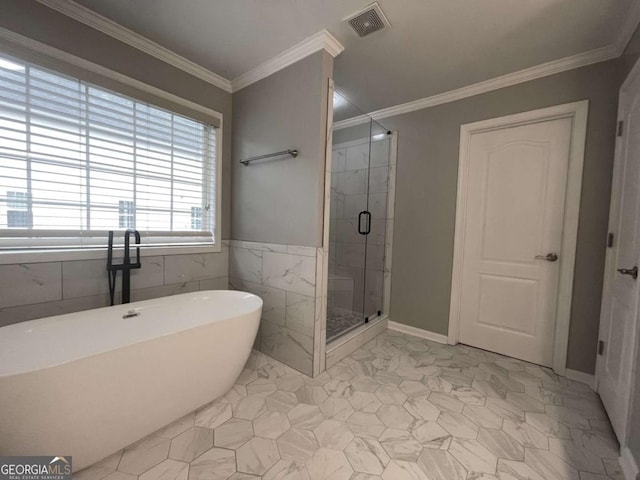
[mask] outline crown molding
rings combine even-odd
[[[619,56],[616,44],[586,52],[556,60],[484,81],[417,100],[382,109],[333,123],[334,129],[338,130],[365,123],[372,119],[377,120],[404,114],[444,104],[526,82],[585,66],[615,58]]]
[[[306,57],[311,54],[323,49],[334,57],[340,54],[344,49],[343,45],[327,31],[323,30],[288,49],[231,81],[183,57],[172,51],[72,0],[36,0],[41,4],[99,31],[211,84],[230,93],[241,89],[286,67]]]
[[[573,69],[616,58],[622,55],[640,22],[640,2],[632,1],[623,26],[616,40],[610,45],[553,61],[457,89],[379,110],[333,123],[333,129],[338,130],[366,123],[372,119],[378,120],[452,102],[484,93],[552,75]]]
[[[40,3],[54,10],[95,29],[175,67],[230,93],[232,90],[230,81],[160,45],[101,15],[90,9],[70,0],[36,0]]]
[[[323,30],[299,43],[231,81],[205,68],[97,13],[71,0],[36,0],[40,3],[148,54],[230,93],[237,91],[290,65],[317,51],[324,49],[335,58],[345,49],[340,42],[327,31]],[[621,56],[640,22],[640,2],[632,1],[625,22],[616,40],[612,45],[533,67],[458,89],[381,110],[335,123],[333,128],[340,129],[366,122],[370,116],[377,120],[450,102],[561,72]]]
[[[19,34],[0,26],[0,40],[25,49],[42,54],[48,57],[116,81],[172,102],[186,106],[192,109],[222,120],[223,118],[222,114],[214,110],[155,87],[77,56]]]
[[[235,92],[247,86],[289,66],[314,53],[324,49],[333,57],[339,55],[344,49],[343,45],[332,35],[327,30],[323,30],[311,36],[267,61],[232,80],[232,91]]]

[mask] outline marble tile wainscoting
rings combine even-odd
[[[0,265],[0,326],[50,316],[100,308],[109,305],[109,293],[105,259],[25,263]],[[131,271],[131,301],[137,301],[202,290],[228,289],[229,251],[228,241],[223,241],[221,253],[182,254],[142,257],[142,269]],[[121,287],[119,274],[116,289],[116,303],[120,302]]]
[[[262,298],[264,303],[260,329],[255,347],[262,352],[309,376],[313,376],[313,370],[316,330],[315,326],[321,312],[320,305],[321,300],[316,290],[316,285],[321,286],[316,277],[316,269],[317,257],[322,258],[322,248],[252,242],[231,240],[230,245],[230,267],[229,271],[231,288],[256,294]]]

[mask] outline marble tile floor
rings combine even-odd
[[[623,480],[617,457],[619,448],[597,395],[585,385],[559,377],[545,368],[468,347],[443,345],[387,330],[313,380],[258,352],[253,352],[236,385],[223,397],[182,418],[137,443],[74,475],[74,480],[299,480]]]

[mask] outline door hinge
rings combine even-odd
[[[604,341],[600,340],[599,342],[598,340],[598,355],[603,355],[604,351]]]
[[[623,136],[624,125],[624,121],[621,120],[617,122],[617,136],[619,137]]]
[[[607,246],[608,248],[612,248],[614,245],[614,233],[610,232],[608,233],[607,242]]]

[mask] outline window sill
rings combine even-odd
[[[62,250],[58,251],[48,250],[39,250],[5,252],[0,254],[0,265],[34,263],[56,262],[84,260],[107,259],[107,249],[84,249],[82,250]],[[195,245],[197,246],[163,247],[141,249],[141,257],[146,257],[187,254],[221,253],[224,240],[210,246]],[[121,256],[122,248],[114,248],[114,257],[117,258]],[[132,247],[132,254],[135,254]]]

